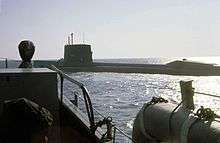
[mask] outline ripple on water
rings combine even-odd
[[[193,85],[196,91],[203,91],[201,92],[220,94],[220,77],[197,77],[175,76],[164,75],[142,74],[130,74],[108,73],[72,73],[71,76],[81,82],[85,84],[88,90],[91,95],[91,99],[95,108],[105,115],[111,115],[115,121],[117,126],[121,127],[124,130],[131,135],[132,129],[133,120],[137,113],[144,103],[150,101],[153,96],[161,96],[166,98],[175,103],[180,102],[181,98],[179,91],[180,91],[179,84],[179,80],[194,80]],[[214,108],[218,113],[219,111],[220,99],[207,97],[199,95],[195,95],[195,105],[198,107],[202,105],[208,106]],[[68,81],[64,83],[66,89],[65,93],[68,98],[72,98],[73,88]],[[125,138],[121,135],[117,138],[118,142],[124,142]],[[148,88],[153,86],[158,88]],[[175,89],[170,91],[169,88]]]

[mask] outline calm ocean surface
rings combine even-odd
[[[216,76],[176,76],[157,74],[137,74],[133,73],[129,74],[117,73],[105,73],[80,72],[76,73],[69,73],[70,76],[79,81],[83,83],[87,88],[90,94],[93,105],[96,109],[100,111],[103,115],[107,116],[111,116],[116,125],[122,129],[131,136],[132,130],[133,121],[137,113],[144,103],[149,101],[154,96],[161,96],[167,99],[171,102],[178,103],[181,99],[179,91],[180,91],[179,82],[181,80],[193,80],[193,86],[196,91],[208,93],[215,94],[220,96],[220,77]],[[212,108],[216,113],[220,114],[220,98],[214,98],[195,94],[194,100],[197,107],[203,106]],[[163,64],[172,60],[166,59],[151,58],[149,59],[125,59],[103,60],[96,60],[96,62],[104,62],[127,63],[146,63]],[[68,98],[73,99],[73,92],[77,90],[72,84],[65,80],[65,86],[64,93]],[[209,58],[193,58],[191,59],[203,62],[215,63],[219,64],[219,57],[211,59]],[[118,142],[130,142],[129,140],[119,134],[118,133],[116,140]],[[96,114],[97,116],[96,120],[101,119],[101,117]],[[84,107],[82,106],[83,102],[79,102],[79,106]],[[172,88],[172,90],[167,88]]]
[[[107,116],[111,116],[116,126],[120,128],[130,135],[132,134],[132,129],[133,121],[136,115],[144,103],[150,101],[153,96],[161,96],[167,99],[171,102],[178,103],[181,99],[180,92],[179,94],[180,88],[179,84],[180,80],[193,80],[193,86],[196,91],[214,94],[220,96],[220,76],[176,76],[157,74],[139,74],[131,73],[127,74],[121,73],[105,73],[80,72],[76,73],[69,73],[70,76],[79,81],[83,83],[87,88],[90,94],[92,102],[94,107],[107,117]],[[145,59],[104,59],[94,60],[95,62],[114,63],[122,63],[145,64],[163,64],[177,59],[181,60],[183,58],[147,58]],[[214,98],[195,94],[194,99],[196,107],[200,107],[201,105],[212,108],[216,113],[220,115],[220,98]],[[74,91],[80,91],[74,85],[67,81],[64,81],[64,95],[70,99],[74,99],[73,95]],[[193,60],[201,62],[211,63],[215,63],[220,66],[220,57],[196,57],[194,58],[188,58],[189,60]],[[130,142],[127,138],[118,133],[116,137],[116,142],[121,143],[125,143]],[[20,62],[9,61],[9,67],[13,68],[18,66]],[[83,110],[85,109],[81,100],[79,100],[79,107]],[[5,64],[3,60],[0,60],[0,67],[4,69]],[[96,121],[103,119],[96,113]],[[173,90],[169,89],[172,88]]]

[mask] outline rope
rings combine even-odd
[[[195,114],[198,118],[198,119],[206,121],[213,121],[216,116],[214,112],[215,111],[213,111],[209,108],[204,108],[202,105],[197,111]]]
[[[193,93],[204,95],[213,97],[220,98],[220,96],[212,94],[200,92],[195,92]]]
[[[132,138],[131,136],[130,136],[121,129],[117,127],[114,125],[114,133],[113,134],[115,135],[117,129],[122,135],[123,135],[129,139],[134,143],[136,143]],[[93,110],[97,112],[101,117],[106,118],[106,116],[105,116],[99,111],[95,108],[93,106]],[[80,100],[84,101],[84,99],[82,97],[78,96]],[[114,137],[113,135],[113,140],[115,140]],[[113,122],[112,120],[113,124],[115,124],[114,121]],[[106,135],[106,134],[105,133],[105,135]]]
[[[89,98],[86,97],[88,97],[88,93],[86,89],[82,84],[77,82],[70,80],[71,81],[76,84],[80,85],[81,84],[81,88],[84,94],[84,101],[86,101],[86,107],[88,112],[89,110],[90,114],[88,114],[89,118],[91,123],[94,123],[94,118],[93,111],[94,110],[95,111],[102,117],[104,118],[103,120],[98,122],[97,124],[93,124],[92,127],[94,128],[94,132],[97,128],[98,127],[104,125],[102,124],[107,124],[107,118],[100,113],[99,111],[92,107],[91,102]],[[214,113],[210,108],[205,108],[205,110],[202,106],[197,112],[196,115],[197,115],[199,119],[204,120],[212,120],[215,118]],[[168,101],[160,97],[153,97],[151,101],[147,104],[152,105],[158,103],[163,103],[161,102],[167,103]],[[182,100],[172,112],[169,119],[169,132],[172,138],[172,131],[171,120],[175,111],[176,111],[183,102]],[[149,85],[157,86],[155,87],[148,87],[146,88],[162,89],[166,89],[178,92],[182,92],[175,89],[168,87],[161,87],[154,84],[147,84]],[[123,131],[120,129],[116,127],[114,127],[114,129],[119,131],[120,132],[125,136],[134,142],[132,138]],[[220,98],[220,96],[206,93],[198,92],[194,92],[194,93],[203,95],[215,97]],[[103,134],[102,139],[108,133],[106,132],[107,133]],[[93,110],[91,110],[89,108],[90,106]]]
[[[123,135],[129,139],[134,143],[136,142],[131,138],[133,137],[131,137],[127,134],[121,129],[115,126],[115,125],[111,125],[114,126],[114,130],[115,129],[114,131],[115,133],[117,129],[122,135]],[[105,116],[96,109],[97,108],[92,107],[94,111],[96,111],[102,118],[103,116],[103,120],[106,120],[106,116]],[[101,141],[104,141],[106,139],[104,137],[106,136],[107,132],[106,133],[102,135],[102,137]],[[80,96],[78,96],[79,99],[83,101],[85,101],[85,98],[83,98]],[[98,123],[100,126],[101,123],[102,122]]]
[[[144,119],[144,115],[145,111],[149,106],[154,105],[158,103],[168,103],[168,100],[163,99],[165,98],[159,97],[152,97],[151,101],[147,103],[144,104],[142,108],[139,112],[136,118],[136,119],[138,123],[136,126],[138,129],[139,127],[141,132],[145,137],[146,138],[153,142],[160,142],[146,130],[144,123],[145,123]]]
[[[148,88],[163,89],[166,89],[178,92],[182,93],[180,92],[182,91],[179,91],[173,88],[167,87],[161,87],[154,84],[149,84],[147,85],[152,85],[156,87],[145,87]],[[220,98],[220,95],[218,95],[207,93],[202,92],[194,91],[195,94],[206,95],[204,96],[209,96],[217,98]]]
[[[61,70],[60,70],[53,65],[51,65],[50,68],[55,71],[61,76],[69,81],[77,85],[82,91],[85,103],[88,116],[90,124],[90,127],[91,129],[95,126],[94,117],[92,104],[87,90],[85,86],[81,83],[75,80],[68,75],[66,74]],[[62,87],[64,85],[61,85],[61,89]]]
[[[180,106],[183,102],[184,101],[180,102],[172,112],[170,117],[169,120],[169,131],[171,135],[172,133],[171,121],[173,116],[173,115],[175,112]],[[169,101],[165,100],[162,99],[164,98],[157,98],[153,97],[150,103],[149,101],[150,106],[151,105],[158,103],[165,102],[165,103]],[[147,88],[162,89],[166,89],[178,92],[181,92],[177,90],[172,88],[166,87],[160,87],[156,86],[158,87],[147,87]],[[194,92],[194,93],[203,95],[215,97],[220,98],[220,96],[206,93],[198,92]],[[132,138],[121,130],[119,128],[115,127],[115,129],[119,131],[124,135],[130,139],[132,140]],[[95,108],[93,108],[95,112],[96,111],[101,117],[105,118],[105,116],[104,116]],[[79,98],[82,100],[84,100],[81,97]],[[216,113],[215,115],[217,116]],[[202,117],[204,118],[203,115]],[[151,85],[153,85],[152,83]]]
[[[96,123],[93,129],[94,131],[95,132],[97,128],[103,126],[105,124],[110,124],[112,122],[112,118],[109,116],[107,117],[106,117],[102,120]]]
[[[147,108],[149,105],[153,105],[159,103],[168,103],[168,100],[163,99],[165,98],[159,97],[152,97],[151,101],[147,103]]]

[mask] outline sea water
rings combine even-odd
[[[132,128],[135,117],[138,112],[145,102],[149,102],[152,97],[162,97],[167,99],[171,102],[175,103],[179,103],[181,100],[179,81],[184,80],[193,80],[193,86],[195,89],[195,91],[213,94],[220,96],[220,77],[216,76],[177,76],[158,74],[117,73],[107,73],[79,72],[77,73],[68,73],[71,77],[83,83],[87,88],[90,94],[91,99],[94,107],[98,110],[105,116],[111,116],[116,126],[124,130],[127,134],[132,135]],[[214,110],[216,114],[220,114],[220,98],[215,98],[207,96],[195,94],[194,99],[195,104],[197,108],[201,106],[208,107]],[[160,64],[165,62],[170,59],[151,59],[151,61],[148,59],[118,59],[116,60],[99,60],[99,62],[105,62],[128,63],[151,63]],[[64,94],[66,96],[70,99],[74,99],[73,93],[76,91],[80,91],[76,87],[66,80],[64,84],[65,85]],[[132,142],[125,137],[121,134],[117,133],[116,142]],[[96,121],[103,119],[95,113],[96,117]],[[83,108],[83,102],[79,102],[79,106]]]
[[[193,80],[193,86],[195,89],[195,91],[201,92],[208,93],[220,96],[220,76],[177,76],[158,74],[150,74],[128,73],[107,73],[80,72],[76,73],[68,73],[71,77],[83,83],[87,88],[90,94],[91,99],[94,107],[106,117],[110,115],[113,119],[113,123],[124,131],[131,136],[133,123],[136,115],[145,102],[149,102],[152,97],[162,97],[167,99],[171,102],[175,103],[179,103],[181,100],[179,81],[184,80]],[[144,64],[165,64],[176,59],[181,60],[184,58],[143,58],[141,59],[137,58],[135,59],[102,59],[94,60],[95,62],[110,63],[121,63]],[[218,114],[220,115],[220,98],[215,98],[207,96],[195,94],[194,99],[195,104],[197,108],[201,106],[208,107],[214,110]],[[74,99],[74,92],[76,91],[81,92],[76,86],[66,80],[64,83],[64,95],[70,99]],[[220,57],[195,57],[187,59],[201,62],[212,63],[220,64]],[[116,142],[121,143],[126,143],[131,141],[117,131]],[[18,67],[19,62],[10,60],[8,62],[9,69],[10,68]],[[81,100],[79,100],[79,107],[85,112],[84,102]],[[0,60],[0,68],[5,68],[5,64],[4,60]],[[95,118],[97,122],[102,119],[95,111]]]

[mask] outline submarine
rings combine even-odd
[[[52,64],[58,67],[62,70],[66,72],[106,72],[129,73],[137,73],[158,74],[178,75],[193,76],[220,76],[220,67],[213,64],[210,64],[192,61],[187,60],[187,59],[172,61],[166,64],[138,64],[116,63],[110,63],[94,62],[92,56],[93,53],[91,49],[91,45],[87,44],[78,44],[74,43],[73,37],[71,33],[71,41],[70,43],[70,38],[68,38],[69,43],[64,46],[64,58],[59,59],[59,60],[50,61],[44,60],[46,61],[40,60],[34,61],[34,67],[38,68],[39,67],[47,67]]]
[[[219,118],[211,109],[202,107],[195,112],[193,97],[194,92],[194,88],[192,88],[192,81],[180,81],[182,100],[179,104],[170,103],[166,100],[160,97],[153,97],[151,101],[144,104],[142,108],[138,113],[134,121],[132,136],[132,138],[114,125],[111,117],[105,117],[97,122],[95,122],[94,111],[90,98],[89,93],[83,84],[75,80],[53,65],[48,68],[33,68],[31,61],[34,51],[33,43],[29,41],[24,41],[25,44],[21,47],[21,54],[22,62],[18,68],[8,69],[10,68],[0,69],[0,91],[1,95],[0,102],[0,112],[3,108],[2,104],[6,101],[21,98],[25,98],[38,104],[49,110],[53,116],[54,121],[53,125],[49,128],[49,143],[70,143],[74,142],[91,143],[105,143],[103,142],[115,143],[116,130],[129,139],[134,143],[162,143],[166,142],[187,143],[219,143],[220,135],[220,122],[216,119]],[[79,95],[74,93],[74,100],[70,100],[64,96],[64,80],[67,80],[73,84],[77,85],[81,89],[86,108],[86,114],[81,111],[78,107],[78,101]],[[105,132],[100,128],[102,125],[106,125],[106,130]],[[174,66],[179,65],[174,62],[167,66]],[[209,65],[203,65],[202,69],[211,66]],[[195,63],[190,62],[193,68]],[[29,52],[24,52],[27,47]],[[201,67],[201,63],[197,63]]]
[[[220,76],[220,67],[213,64],[204,63],[187,60],[186,59],[173,61],[165,64],[138,64],[116,63],[107,63],[93,62],[92,55],[91,47],[90,45],[80,44],[75,44],[71,45],[66,45],[65,48],[65,54],[62,64],[58,66],[63,70],[67,72],[107,72],[128,73],[137,73],[158,74],[178,75],[193,76]]]

